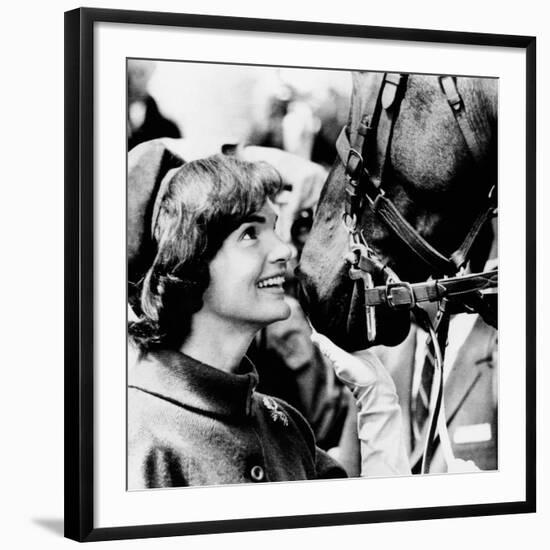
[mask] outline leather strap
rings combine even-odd
[[[397,93],[399,88],[403,83],[403,79],[407,78],[407,74],[395,73],[385,73],[384,78],[384,85],[382,93],[381,102],[382,106],[386,111],[392,108],[397,97]]]
[[[384,73],[376,78],[379,80],[379,87],[374,104],[367,106],[361,106],[364,112],[355,131],[349,133],[349,128],[344,127],[337,140],[336,146],[345,169],[346,179],[346,196],[345,213],[358,220],[364,205],[363,201],[366,191],[361,189],[366,181],[375,188],[380,187],[390,148],[394,125],[399,109],[399,105],[404,92],[407,75],[395,73]]]
[[[468,149],[476,162],[480,163],[482,160],[482,149],[477,132],[475,130],[468,116],[465,108],[465,104],[458,90],[457,85],[456,77],[447,75],[439,76],[440,86],[445,94],[452,112],[460,128]]]
[[[492,218],[496,210],[495,189],[494,187],[490,190],[488,199],[489,203],[488,207],[478,215],[462,244],[451,256],[451,259],[457,268],[458,269],[462,268],[467,263],[470,250],[479,233],[487,221]]]
[[[367,306],[375,306],[384,305],[398,309],[412,309],[417,303],[441,301],[444,297],[451,298],[459,295],[473,293],[496,287],[498,283],[498,270],[444,279],[438,279],[417,283],[397,282],[365,290],[365,301]]]
[[[433,274],[455,275],[457,269],[454,263],[449,259],[444,256],[428,243],[409,223],[397,209],[393,203],[383,195],[378,195],[372,205],[373,211],[379,215],[386,223],[389,228],[405,243],[412,252],[426,264],[431,267]]]
[[[362,174],[364,163],[362,152],[365,139],[368,133],[370,120],[365,115],[358,126],[353,147],[349,146],[349,141],[346,134],[346,127],[343,128],[338,140],[345,139],[348,145],[346,151],[346,159],[342,161],[345,168],[346,183],[345,190],[345,213],[356,222],[363,207],[363,198],[358,188]]]
[[[432,269],[435,274],[443,274],[454,275],[457,269],[453,262],[441,254],[426,241],[409,223],[390,200],[385,197],[382,190],[373,183],[368,191],[364,185],[365,195],[372,208],[384,221],[393,232],[399,238],[426,264]],[[351,154],[353,156],[347,135],[347,128],[343,127],[337,140],[336,147],[341,161],[345,167]],[[364,177],[369,180],[369,174],[364,172]]]
[[[433,354],[432,366],[434,370],[433,385],[429,400],[433,405],[427,427],[427,432],[425,440],[420,473],[424,474],[429,472],[430,465],[436,446],[438,430],[443,441],[450,441],[444,410],[444,382],[443,369],[445,352],[448,336],[450,313],[447,299],[442,299],[433,327],[430,331],[430,323],[428,314],[419,308],[414,308],[414,313],[419,324],[423,324],[429,333],[429,338],[427,344]],[[454,458],[450,445],[450,458]],[[439,358],[437,353],[436,347],[439,352]]]
[[[373,138],[373,144],[367,143],[376,154],[371,157],[366,156],[365,161],[365,167],[369,174],[369,181],[378,188],[380,188],[384,177],[384,173],[388,163],[388,158],[390,154],[394,128],[399,112],[399,108],[406,89],[406,84],[408,79],[408,75],[396,73],[385,73],[381,88],[379,95],[381,108],[379,112],[379,117],[376,126],[376,132],[372,132]]]

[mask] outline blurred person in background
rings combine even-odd
[[[182,134],[176,124],[162,115],[156,101],[148,92],[148,85],[155,68],[155,62],[143,60],[128,60],[127,68],[128,102],[127,118],[128,150],[143,142],[162,137],[175,138],[181,138]]]
[[[293,89],[280,78],[279,71],[272,73],[268,73],[257,81],[253,90],[252,113],[252,124],[246,140],[247,144],[264,147],[286,150],[283,133],[283,121],[293,100]]]
[[[335,143],[339,132],[347,119],[349,107],[349,92],[340,91],[338,87],[330,84],[312,70],[304,77],[304,72],[288,70],[279,70],[268,78],[260,81],[256,93],[257,108],[253,127],[247,141],[250,144],[281,149],[317,163],[326,168],[330,167],[336,157]]]
[[[315,113],[319,121],[319,127],[313,141],[311,156],[311,160],[329,169],[336,159],[336,142],[342,127],[346,124],[349,110],[349,92],[344,93],[335,86],[329,86],[313,91],[311,101]]]

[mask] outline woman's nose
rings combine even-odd
[[[279,237],[275,233],[273,236],[273,244],[269,254],[269,260],[272,262],[288,262],[293,256],[293,251],[294,247],[289,244],[285,242]]]

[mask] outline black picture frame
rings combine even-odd
[[[535,354],[536,320],[535,312],[536,294],[535,268],[536,262],[535,203],[536,129],[536,41],[535,37],[306,22],[182,14],[81,8],[65,13],[65,536],[78,541],[93,541],[135,538],[340,525],[534,512],[536,508],[536,394]],[[255,517],[246,519],[101,528],[94,527],[93,422],[94,384],[94,193],[93,189],[94,99],[94,24],[98,22],[244,31],[374,39],[514,48],[524,50],[526,55],[526,189],[527,211],[526,244],[526,392],[526,456],[525,501],[499,503],[278,517]]]

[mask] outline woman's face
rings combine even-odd
[[[289,316],[291,310],[284,299],[283,285],[287,262],[291,254],[291,249],[275,234],[276,212],[268,200],[263,208],[251,216],[226,238],[222,246],[209,265],[210,283],[204,295],[201,312],[210,314],[233,324],[249,326],[256,329]]]

